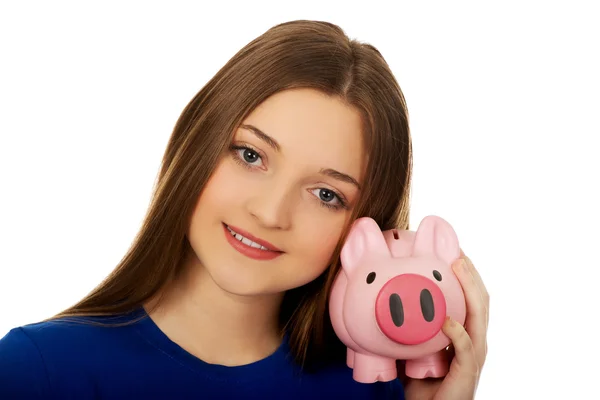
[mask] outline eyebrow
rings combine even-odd
[[[277,141],[256,127],[252,125],[247,124],[243,124],[239,127],[250,131],[261,140],[263,141],[272,148],[276,151],[279,152],[280,150],[280,146]]]
[[[258,128],[252,125],[248,124],[243,124],[239,127],[246,130],[251,132],[258,138],[264,142],[277,152],[279,152],[281,148],[277,141],[262,131]],[[349,183],[355,186],[359,189],[362,188],[356,179],[349,175],[330,168],[325,169],[320,169],[320,174],[324,175],[343,182]]]
[[[351,176],[338,171],[333,169],[321,169],[320,172],[322,174],[330,177],[334,179],[355,185],[358,189],[361,189],[360,185],[356,179]]]

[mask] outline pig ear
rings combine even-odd
[[[340,256],[343,270],[348,274],[358,266],[367,254],[374,254],[389,255],[390,253],[387,244],[379,226],[372,218],[364,217],[356,220],[352,226],[341,251]]]
[[[416,256],[429,254],[433,254],[439,259],[450,265],[460,256],[460,250],[457,236],[450,224],[441,218],[436,216],[427,216],[422,221],[417,230],[413,250],[413,255]]]

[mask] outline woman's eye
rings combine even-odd
[[[337,197],[333,191],[326,189],[317,189],[319,190],[318,195],[321,200],[327,203],[331,203],[332,201],[337,200]]]
[[[314,195],[320,200],[322,205],[328,208],[332,209],[336,209],[345,208],[346,206],[345,202],[342,199],[342,197],[332,190],[323,188],[317,188],[319,189],[314,189],[310,192]]]
[[[246,163],[255,166],[262,166],[262,160],[259,154],[255,151],[249,148],[245,147],[241,147],[236,149],[237,156]]]

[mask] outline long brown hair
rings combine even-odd
[[[298,88],[312,88],[339,99],[354,107],[362,114],[367,162],[366,177],[359,200],[352,214],[351,221],[360,216],[370,216],[378,222],[382,229],[408,229],[409,200],[412,159],[407,107],[402,92],[387,63],[374,46],[349,39],[340,27],[329,22],[298,20],[276,25],[242,48],[195,96],[185,108],[176,123],[164,155],[161,168],[144,222],[131,247],[111,274],[82,300],[50,319],[90,316],[110,316],[131,312],[159,294],[164,285],[178,273],[191,248],[185,235],[196,202],[218,162],[227,149],[237,127],[250,112],[271,95],[284,90]],[[306,367],[341,356],[344,348],[334,336],[327,312],[329,290],[339,266],[339,253],[347,232],[347,227],[333,255],[330,266],[316,281],[286,293],[281,312],[282,328],[289,332],[290,344],[295,360]]]

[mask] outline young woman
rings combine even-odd
[[[79,303],[48,320],[13,329],[0,342],[0,398],[260,398],[324,398],[417,398],[472,399],[486,354],[487,294],[478,274],[465,256],[466,267],[456,269],[468,302],[467,329],[449,320],[443,329],[453,342],[455,353],[448,376],[443,379],[364,384],[355,382],[345,362],[345,348],[333,334],[327,312],[328,293],[339,264],[340,247],[351,223],[359,216],[371,216],[384,229],[408,227],[411,150],[407,110],[402,92],[382,56],[373,46],[352,41],[336,25],[315,21],[293,21],[273,27],[239,51],[189,103],[178,120],[165,153],[154,196],[143,226],[127,254],[109,277]]]

